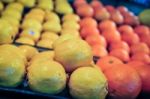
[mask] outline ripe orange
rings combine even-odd
[[[107,55],[108,55],[107,49],[103,46],[101,45],[93,45],[92,48],[93,56],[102,57],[106,56]]]
[[[85,40],[86,40],[88,44],[92,46],[95,45],[100,45],[106,48],[107,44],[105,38],[101,35],[89,35],[91,36],[87,36]]]
[[[85,38],[90,35],[99,35],[99,32],[97,28],[96,27],[92,27],[88,26],[83,28],[80,30],[80,33],[81,37]]]
[[[95,19],[91,17],[87,17],[83,18],[81,21],[80,19],[80,23],[79,23],[81,28],[84,27],[89,26],[93,27],[97,27],[97,23]]]
[[[120,12],[120,13],[124,13],[129,11],[128,10],[125,6],[120,6],[116,8],[118,9],[117,10],[121,11]]]
[[[148,54],[140,52],[141,53],[136,53],[131,56],[131,60],[141,61],[146,64],[150,64],[150,56]]]
[[[74,5],[73,3],[74,7],[78,8],[77,7],[83,4],[87,4],[86,0],[74,0]]]
[[[90,4],[94,10],[99,9],[97,8],[102,8],[103,6],[103,5],[100,1],[96,0],[92,0]]]
[[[117,24],[123,24],[124,20],[124,19],[120,12],[116,10],[116,11],[111,12],[111,20],[112,20]]]
[[[139,43],[140,39],[137,34],[133,33],[127,33],[129,34],[126,33],[125,35],[125,33],[121,35],[122,40],[128,43],[128,45],[132,45],[138,43]]]
[[[102,32],[102,34],[105,38],[108,43],[119,41],[121,41],[121,37],[120,33],[116,30],[109,30]]]
[[[129,25],[121,25],[118,29],[118,30],[121,34],[126,33],[133,33],[133,28]]]
[[[136,33],[140,36],[146,35],[146,36],[150,35],[150,31],[148,26],[140,25],[134,28],[135,33]]]
[[[118,58],[124,62],[128,62],[130,59],[129,54],[126,50],[122,49],[113,49],[115,50],[111,50],[109,54],[110,55],[111,55]]]
[[[150,36],[140,36],[140,40],[148,45],[150,49]]]
[[[140,43],[135,44],[130,47],[131,53],[132,54],[138,53],[141,52],[148,54],[149,54],[150,50],[149,52],[149,48],[146,43],[142,42],[138,42]]]
[[[96,10],[95,10],[94,14],[94,18],[99,21],[106,20],[110,18],[110,15],[108,11],[104,8],[100,8]]]
[[[116,29],[116,25],[115,22],[114,22],[110,20],[105,20],[101,22],[100,21],[98,28],[99,26],[99,30],[103,31],[108,29],[112,30]]]
[[[128,45],[125,41],[118,41],[116,42],[112,42],[109,47],[109,49],[110,51],[114,49],[121,49],[119,48],[126,50],[129,54],[130,50],[130,49]]]
[[[111,13],[111,12],[115,11],[115,10],[114,6],[110,5],[106,5],[105,7],[107,10],[107,11]]]
[[[109,95],[110,95],[112,99],[136,99],[136,98],[139,94],[141,92],[142,84],[140,76],[138,74],[135,69],[134,69],[130,67],[126,64],[119,64],[115,66],[114,66],[111,68],[106,70],[104,73],[107,79],[108,83],[108,87]]]
[[[93,9],[90,5],[86,4],[82,4],[82,5],[77,7],[76,9],[76,13],[81,17],[92,17],[94,13],[94,10]]]
[[[113,56],[106,56],[101,58],[97,61],[96,65],[98,65],[101,69],[103,72],[108,69],[112,67],[113,66],[117,65],[118,64],[123,64],[123,62],[119,59]]]
[[[129,61],[127,64],[132,67],[132,66],[136,67],[134,66],[144,66],[145,65],[142,61],[138,61],[134,60],[135,61]]]

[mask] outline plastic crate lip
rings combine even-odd
[[[0,87],[0,91],[11,93],[12,91],[14,93],[26,95],[34,96],[38,97],[37,96],[50,98],[55,99],[70,99],[68,98],[63,96],[53,95],[42,93],[37,92],[28,90],[20,89],[12,88],[8,87],[10,88],[6,87]]]

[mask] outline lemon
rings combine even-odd
[[[44,61],[46,62],[37,63],[39,64],[34,64],[28,67],[28,72],[27,76],[28,74],[29,85],[32,90],[44,93],[52,94],[56,94],[60,92],[65,88],[66,84],[66,74],[64,69],[62,65],[54,61]]]
[[[43,24],[43,30],[45,31],[49,31],[53,32],[58,33],[61,31],[61,27],[60,23],[59,23],[55,21],[51,20],[52,21],[48,21]]]
[[[54,54],[55,56],[54,51],[43,51],[45,52],[41,52],[37,54],[32,57],[29,63],[29,65],[34,64],[40,63],[46,61],[54,60]]]
[[[79,30],[80,28],[79,24],[77,22],[73,21],[65,21],[64,23],[63,21],[62,28],[66,29],[70,29]]]
[[[36,0],[16,0],[21,3],[25,6],[30,8],[35,6]]]
[[[25,16],[25,20],[29,19],[33,19],[36,20],[41,23],[44,21],[44,16],[42,15],[37,14],[33,13],[30,13]]]
[[[45,15],[45,11],[39,8],[35,8],[31,9],[30,13],[40,15],[44,17]]]
[[[79,31],[75,29],[71,29],[65,28],[66,29],[63,28],[60,33],[61,33],[61,35],[67,34],[67,33],[78,36],[79,38],[80,36],[80,35]]]
[[[66,21],[72,21],[79,22],[80,21],[80,17],[78,15],[71,13],[72,14],[67,14],[63,16],[62,20],[63,22]]]
[[[20,20],[21,18],[21,13],[17,11],[14,9],[8,9],[10,10],[5,10],[2,14],[2,16],[9,16],[15,19]]]
[[[37,49],[31,46],[27,45],[22,45],[17,48],[20,48],[22,52],[23,52],[27,59],[28,60],[29,60],[34,56],[39,53]]]
[[[55,53],[55,57],[54,57],[56,61],[60,62],[64,66],[66,71],[69,72],[71,72],[77,68],[80,67],[91,64],[91,62],[93,58],[91,48],[88,44],[88,43],[83,40],[79,39],[70,39],[66,40],[60,44],[57,45],[54,49]]]
[[[2,2],[0,0],[0,10],[1,12],[4,8],[4,6]]]
[[[13,36],[14,32],[13,27],[7,20],[1,19],[0,20],[0,24],[1,22],[0,27],[0,44],[12,43],[13,41]]]
[[[63,42],[70,39],[80,39],[80,37],[75,34],[67,33],[65,34],[60,36],[53,44],[53,48],[54,48],[58,45],[59,45]]]
[[[42,39],[44,40],[41,40],[37,42],[37,46],[40,47],[52,49],[53,48],[52,43],[53,45],[53,41],[46,39]]]
[[[21,37],[19,38],[14,42],[25,44],[31,45],[35,45],[35,43],[31,38],[25,37]]]
[[[20,12],[20,15],[23,11],[24,7],[21,3],[17,2],[13,2],[13,3],[8,4],[6,8],[6,10],[11,9],[18,10],[16,11]]]
[[[38,0],[38,7],[44,10],[52,11],[54,9],[54,5],[52,0]]]
[[[56,33],[50,32],[43,32],[41,36],[42,39],[48,39],[52,41],[54,41],[58,39],[59,37]]]
[[[69,84],[70,94],[76,99],[105,99],[105,98],[107,94],[108,93],[106,89],[108,84],[107,83],[106,77],[104,75],[101,71],[93,67],[83,67],[79,68],[72,73],[70,77]]]
[[[30,38],[35,41],[38,41],[40,37],[40,32],[39,31],[35,29],[32,29],[28,28],[30,29],[25,29],[21,32],[20,36],[22,37],[26,37]]]
[[[52,12],[46,11],[45,20],[47,21],[51,21],[52,20],[56,22],[60,23],[60,19],[58,15],[54,12]]]
[[[23,79],[23,78],[25,71],[25,60],[26,60],[23,54],[20,49],[12,45],[6,44],[2,45],[0,47],[0,84],[1,86],[16,87]]]
[[[0,0],[3,2],[7,3],[11,3],[15,1],[16,0]]]
[[[42,30],[42,26],[40,22],[35,19],[28,19],[24,20],[21,27],[23,28],[21,29],[32,29],[36,30],[40,32]]]

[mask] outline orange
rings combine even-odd
[[[119,32],[115,30],[109,30],[102,32],[102,34],[105,38],[108,43],[119,41],[121,41],[121,36]]]
[[[96,9],[94,13],[94,18],[99,21],[106,20],[110,18],[110,13],[104,8],[99,8],[101,9]]]
[[[132,45],[138,43],[140,40],[137,34],[133,33],[129,33],[131,34],[122,34],[121,36],[122,40],[128,43],[128,45]]]
[[[117,11],[112,11],[111,14],[111,20],[112,20],[117,24],[123,24],[124,20],[124,19],[120,12],[116,10]]]
[[[101,22],[100,22],[98,27],[100,27],[98,28],[102,31],[109,29],[113,29],[111,30],[116,29],[116,25],[115,22],[114,22],[110,20],[105,20]]]
[[[90,35],[98,35],[99,33],[98,29],[95,27],[91,27],[87,26],[89,27],[85,27],[81,29],[80,33],[81,37],[85,38]]]
[[[109,94],[112,98],[113,99],[136,99],[136,98],[139,94],[141,92],[142,84],[140,76],[138,74],[135,69],[134,69],[130,67],[126,64],[119,64],[115,66],[114,65],[111,69],[107,69],[104,73],[107,79],[108,83],[108,88]]]
[[[129,54],[126,50],[122,49],[115,49],[111,51],[110,51],[109,55],[111,55],[118,58],[124,62],[128,62],[130,59]]]
[[[132,67],[132,66],[136,67],[135,66],[139,67],[137,66],[144,66],[145,65],[142,61],[138,61],[134,60],[135,61],[129,61],[127,64]]]
[[[104,46],[100,45],[96,45],[92,46],[92,48],[93,56],[102,57],[109,55],[108,54],[107,50]]]
[[[85,40],[86,40],[88,44],[92,46],[93,45],[97,44],[102,46],[106,48],[107,44],[105,38],[101,35],[89,35],[91,36],[87,36]]]
[[[106,5],[105,8],[106,8],[108,12],[112,12],[116,10],[115,9],[114,6],[110,5]]]
[[[118,29],[118,30],[121,34],[126,33],[133,33],[133,28],[129,25],[121,25]]]
[[[141,53],[136,53],[132,55],[131,60],[141,61],[146,64],[150,64],[150,56],[148,54],[140,52]]]
[[[103,6],[103,5],[100,1],[96,0],[92,0],[90,4],[94,10],[99,9],[97,8],[102,8]]]
[[[117,10],[121,11],[119,12],[121,13],[128,12],[128,9],[124,6],[120,6],[116,8],[118,9]]]
[[[74,4],[73,4],[76,8],[81,5],[83,4],[87,4],[86,0],[74,0]]]
[[[134,28],[135,34],[136,32],[139,36],[146,35],[150,35],[150,31],[148,26],[140,25]]]
[[[149,48],[146,43],[140,42],[136,44],[135,44],[130,47],[132,55],[133,54],[141,52],[148,54],[149,54]]]
[[[150,36],[142,36],[141,35],[140,40],[145,43],[149,46],[150,49]]]
[[[114,49],[121,49],[119,48],[126,50],[129,54],[130,50],[130,49],[128,45],[125,41],[116,41],[118,42],[114,42],[110,44],[109,49],[110,51]]]
[[[97,23],[95,19],[91,17],[86,17],[81,20],[80,21],[80,25],[81,29],[83,27],[89,26],[93,27],[97,27]]]
[[[138,19],[138,17],[134,16],[126,16],[124,19],[124,24],[127,24],[133,26],[139,25],[140,23]]]
[[[94,13],[94,10],[93,9],[90,5],[86,4],[82,4],[82,5],[77,7],[76,9],[76,13],[81,17],[92,17]]]
[[[123,62],[119,59],[113,56],[106,56],[101,58],[97,61],[96,65],[98,65],[101,69],[103,72],[108,69],[118,64],[123,64]]]

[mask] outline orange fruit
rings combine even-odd
[[[111,50],[109,54],[110,55],[118,58],[124,62],[128,62],[130,59],[129,54],[126,50],[122,49],[113,49],[115,50]]]
[[[134,69],[130,67],[126,64],[119,64],[115,66],[114,66],[111,68],[106,70],[104,73],[107,79],[108,83],[108,90],[109,94],[112,99],[136,99],[136,98],[139,94],[141,92],[142,84],[140,76],[138,74],[135,69]]]
[[[94,44],[100,45],[106,48],[107,44],[105,38],[101,35],[89,35],[91,36],[87,36],[85,40],[86,40],[88,44],[92,46],[92,45],[96,45]]]
[[[108,69],[109,69],[114,66],[118,64],[123,64],[123,62],[119,59],[113,56],[106,56],[101,58],[97,61],[96,65],[98,65],[103,72]]]
[[[95,19],[91,17],[87,17],[83,18],[81,21],[80,19],[80,23],[79,23],[81,28],[84,27],[89,26],[93,27],[97,27],[97,23]]]
[[[94,10],[98,9],[103,7],[103,5],[100,1],[96,0],[92,0],[90,3],[90,4]]]
[[[117,10],[121,11],[120,12],[120,13],[124,13],[129,11],[128,10],[125,6],[120,6],[116,8],[118,9]]]
[[[85,38],[90,35],[98,35],[99,33],[98,29],[95,27],[85,27],[81,29],[80,33],[81,37]]]
[[[150,31],[148,26],[140,25],[134,28],[134,32],[138,34],[140,36],[146,35],[150,35]]]
[[[138,61],[134,60],[135,61],[129,61],[127,64],[132,67],[133,66],[144,66],[145,65],[142,61]]]
[[[118,41],[116,42],[112,42],[109,47],[109,49],[110,51],[114,49],[121,49],[119,48],[126,50],[129,54],[130,50],[130,49],[128,45],[125,41]]]
[[[138,17],[134,16],[128,16],[124,18],[124,24],[127,24],[133,26],[139,25],[140,23],[138,19]]]
[[[120,12],[116,10],[116,11],[111,12],[111,20],[112,20],[117,24],[122,24],[124,21],[124,19]]]
[[[141,42],[142,42],[146,43],[149,47],[150,49],[150,36],[141,36],[140,38]]]
[[[107,56],[108,54],[107,50],[104,46],[100,45],[96,45],[92,46],[92,51],[94,56],[101,57]]]
[[[105,38],[108,43],[119,41],[121,41],[121,36],[119,32],[115,30],[109,30],[102,32],[102,34]]]
[[[124,33],[133,33],[133,28],[129,25],[121,25],[118,29],[119,32],[123,34]]]
[[[109,29],[114,30],[112,29],[116,29],[116,25],[115,22],[114,22],[110,20],[105,20],[101,22],[100,21],[98,28],[99,26],[99,30],[103,31]]]
[[[106,20],[110,18],[110,15],[108,11],[104,8],[99,8],[101,9],[96,9],[94,13],[94,18],[99,21]]]
[[[140,43],[135,44],[130,47],[131,53],[133,54],[141,52],[148,54],[149,54],[150,50],[149,52],[149,48],[146,43],[142,42],[138,42]]]
[[[114,6],[110,5],[106,5],[105,8],[106,8],[108,12],[112,12],[116,10],[115,9]]]
[[[83,4],[87,4],[86,0],[74,0],[74,4],[73,4],[76,8],[81,5]]]
[[[131,60],[141,61],[146,64],[150,64],[150,56],[148,54],[141,52],[140,53],[136,53],[131,56]]]
[[[121,36],[122,40],[128,43],[128,45],[132,45],[138,43],[140,40],[137,34],[133,33],[128,33],[130,34],[122,34]]]
[[[92,17],[94,13],[94,10],[93,9],[90,5],[86,4],[82,4],[82,6],[78,6],[76,9],[76,13],[81,17]]]

